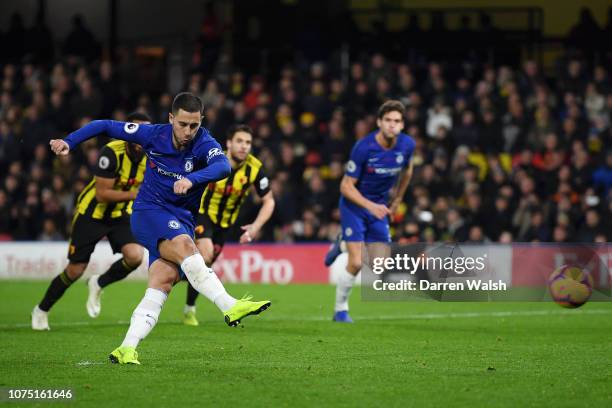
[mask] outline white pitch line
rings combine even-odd
[[[129,324],[129,321],[105,322],[81,321],[76,321],[74,322],[65,322],[51,323],[50,326],[66,327],[77,326],[90,326],[117,325],[124,325]],[[16,323],[14,324],[6,324],[0,325],[0,329],[22,328],[31,327],[31,323]]]
[[[552,315],[573,315],[590,314],[597,315],[612,314],[612,310],[597,309],[591,310],[580,310],[582,311],[571,310],[529,311],[483,312],[449,313],[425,313],[401,315],[383,315],[368,317],[359,317],[358,321],[393,320],[421,320],[436,319],[459,318],[503,317],[533,316]],[[315,321],[326,321],[331,320],[331,317],[303,317],[298,319],[290,319],[292,320]],[[264,317],[265,320],[281,321],[282,320],[290,320],[285,318]]]
[[[380,316],[370,318],[366,317],[359,320],[391,320],[396,319],[400,320],[404,319],[409,320],[437,319],[454,318],[470,318],[493,317],[507,317],[530,316],[557,315],[572,315],[591,314],[595,315],[604,314],[612,314],[612,310],[596,309],[588,310],[577,311],[573,310],[527,311],[477,312],[455,313],[428,313],[399,316]]]
[[[106,362],[98,362],[85,360],[77,363],[75,364],[78,366],[82,366],[99,365],[106,364]]]
[[[479,312],[451,313],[427,313],[400,315],[384,315],[372,317],[361,317],[357,319],[360,321],[395,320],[419,320],[461,318],[503,317],[555,316],[570,315],[580,316],[585,314],[590,315],[601,315],[612,314],[612,309],[564,310],[521,311]],[[65,322],[51,323],[51,326],[56,327],[87,326],[118,325],[128,325],[129,321],[106,322],[79,321],[75,322]],[[313,316],[309,317],[287,318],[277,318],[273,316],[262,317],[262,319],[270,321],[331,321],[331,317],[321,317]],[[17,323],[15,324],[4,324],[0,325],[0,329],[27,328],[31,326],[29,323]],[[177,323],[174,321],[161,321],[160,324],[169,323]]]

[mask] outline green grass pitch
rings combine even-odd
[[[180,323],[185,293],[184,283],[177,286],[170,296],[153,332],[139,347],[141,366],[110,365],[106,356],[122,341],[132,311],[144,293],[145,282],[120,282],[105,290],[101,317],[92,321],[85,311],[86,285],[78,281],[50,313],[51,332],[33,332],[29,327],[31,309],[42,296],[48,282],[1,281],[0,341],[3,351],[0,358],[0,388],[72,388],[75,396],[70,406],[88,407],[219,406],[270,407],[354,406],[477,407],[541,407],[612,406],[612,303],[592,302],[577,310],[565,310],[552,303],[516,303],[361,302],[358,288],[353,292],[351,314],[357,323],[348,326],[330,322],[334,288],[326,285],[265,286],[228,285],[228,291],[238,297],[249,291],[257,299],[272,299],[272,307],[261,315],[247,318],[239,328],[228,328],[219,312],[201,296],[198,301],[199,327],[186,327]],[[49,402],[39,402],[38,406],[49,406]],[[9,403],[14,406],[33,404]]]

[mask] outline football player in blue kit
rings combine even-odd
[[[174,98],[168,124],[147,125],[106,120],[95,120],[63,139],[50,140],[51,149],[58,155],[66,155],[80,143],[97,135],[104,133],[112,137],[141,145],[149,160],[143,182],[133,205],[131,226],[135,239],[149,250],[149,274],[148,287],[142,300],[133,312],[129,329],[121,346],[114,350],[109,357],[112,362],[139,364],[136,348],[139,342],[148,335],[157,322],[162,307],[172,287],[184,274],[192,286],[212,302],[221,310],[228,325],[235,326],[246,316],[259,313],[271,306],[269,301],[254,302],[249,299],[236,299],[229,295],[216,275],[205,263],[194,242],[194,214],[198,209],[203,190],[208,183],[226,178],[230,173],[230,164],[221,147],[205,128],[201,128],[202,112],[202,101],[191,93],[180,93]]]
[[[353,148],[340,187],[341,196],[339,206],[342,230],[342,238],[346,243],[348,255],[348,264],[346,270],[341,272],[337,282],[335,308],[333,321],[340,322],[353,323],[349,314],[348,299],[356,277],[362,266],[362,243],[390,243],[389,217],[396,211],[402,200],[412,175],[412,163],[411,159],[415,146],[414,140],[403,132],[405,107],[400,101],[388,100],[380,106],[377,116],[378,129],[358,141]],[[394,196],[390,198],[390,192],[395,185]]]

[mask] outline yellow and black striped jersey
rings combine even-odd
[[[200,203],[199,213],[208,215],[212,222],[223,228],[227,228],[235,223],[241,206],[248,195],[252,184],[255,188],[258,194],[261,198],[270,191],[269,180],[264,173],[261,161],[254,156],[249,154],[243,164],[239,167],[232,170],[230,176],[224,179],[208,185],[203,194]]]
[[[100,153],[94,174],[99,177],[110,178],[115,178],[114,190],[129,191],[138,189],[143,180],[146,166],[146,154],[138,163],[134,163],[130,158],[127,152],[127,142],[118,140],[109,143],[104,146]],[[126,216],[132,213],[132,207],[133,201],[125,201],[109,203],[101,203],[96,200],[96,180],[95,176],[83,190],[78,197],[76,207],[76,213],[83,215],[99,220],[114,219]]]

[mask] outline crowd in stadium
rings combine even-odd
[[[275,213],[259,239],[284,242],[323,241],[333,239],[339,232],[338,198],[343,169],[353,143],[376,128],[376,108],[387,99],[398,99],[406,105],[405,130],[418,144],[413,158],[415,171],[405,202],[393,219],[393,239],[402,242],[450,240],[477,242],[608,242],[612,236],[612,83],[610,67],[591,63],[584,58],[568,56],[554,75],[546,75],[533,59],[516,66],[491,66],[475,63],[449,66],[444,60],[410,64],[389,60],[379,52],[365,59],[352,61],[346,81],[332,62],[313,62],[306,68],[287,65],[277,74],[264,76],[257,72],[244,72],[222,54],[208,76],[194,64],[184,88],[200,96],[205,104],[205,125],[223,146],[227,127],[235,123],[246,123],[255,130],[254,153],[263,161],[277,202]],[[48,147],[49,139],[64,136],[93,119],[108,118],[123,120],[130,111],[145,111],[159,122],[166,122],[173,94],[134,93],[121,62],[112,63],[100,53],[89,55],[96,47],[95,39],[82,33],[65,39],[62,55],[53,57],[52,63],[42,63],[48,48],[33,50],[26,56],[5,54],[0,74],[0,240],[62,240],[68,237],[75,198],[91,177],[102,142],[90,141],[68,156],[54,157]],[[79,20],[73,30],[86,30]],[[27,50],[25,28],[21,40]]]

